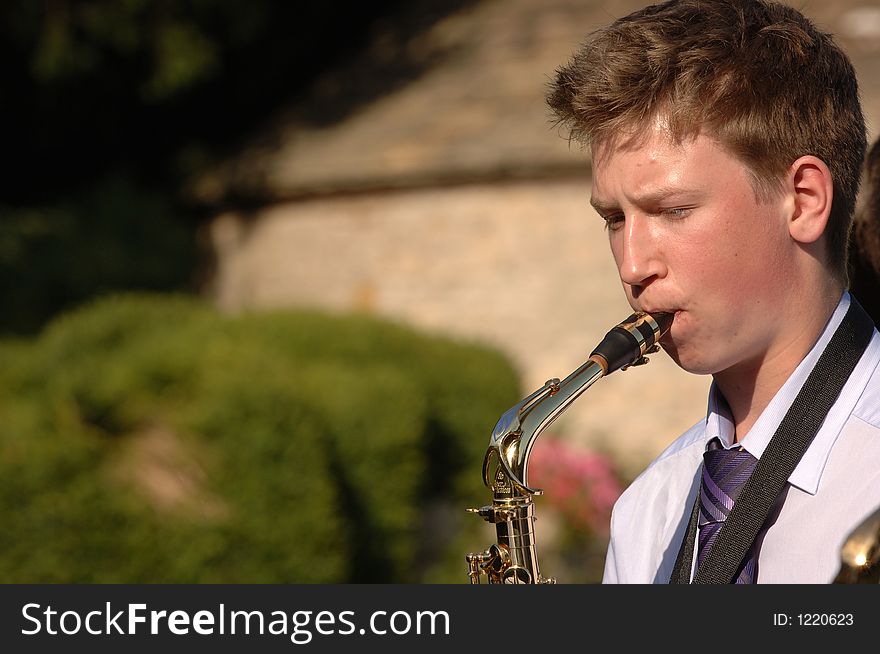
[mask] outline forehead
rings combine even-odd
[[[681,187],[688,189],[732,184],[750,180],[747,168],[714,139],[701,132],[694,136],[676,140],[662,124],[638,133],[629,133],[595,143],[593,149],[593,197],[602,200],[607,195],[649,193],[659,189],[672,190]]]

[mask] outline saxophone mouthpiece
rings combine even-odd
[[[660,339],[671,327],[674,317],[672,313],[654,313],[636,312],[610,330],[591,354],[590,358],[598,360],[607,375],[619,369],[624,369],[632,365],[639,365],[647,362],[645,354],[656,351]]]
[[[659,312],[649,314],[659,326],[659,334],[657,337],[657,341],[668,332],[672,325],[674,318],[674,313],[666,313]]]

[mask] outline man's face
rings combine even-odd
[[[754,193],[747,168],[704,133],[675,145],[660,124],[639,142],[600,143],[594,148],[592,204],[608,224],[610,245],[629,302],[635,310],[675,312],[673,327],[661,343],[680,367],[695,373],[716,373],[742,366],[759,366],[786,347],[785,304],[795,279],[792,248],[797,248],[789,234],[786,217],[793,206],[785,195],[760,203]]]

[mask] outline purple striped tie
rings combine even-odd
[[[697,566],[701,565],[707,556],[744,485],[757,464],[757,459],[744,449],[724,450],[717,438],[710,441],[705,453],[700,496],[700,504]],[[757,547],[754,543],[746,555],[736,578],[735,584],[754,584],[757,577]]]

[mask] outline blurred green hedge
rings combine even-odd
[[[36,340],[0,342],[0,582],[238,583],[466,582],[464,558],[470,539],[487,526],[463,511],[489,499],[479,475],[482,458],[493,423],[520,396],[513,368],[499,353],[434,337],[363,316],[340,317],[310,312],[281,311],[226,317],[192,298],[129,294],[103,300],[54,321]]]

